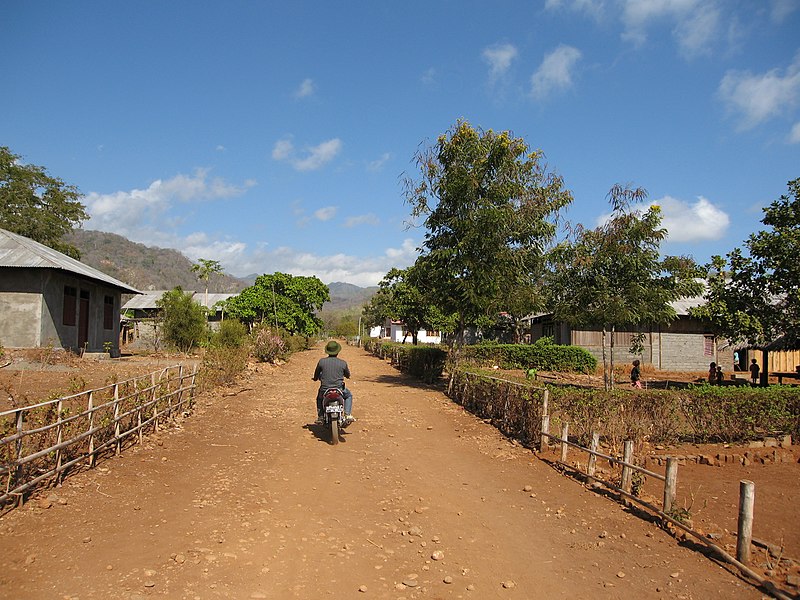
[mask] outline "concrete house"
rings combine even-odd
[[[112,356],[119,356],[121,294],[140,294],[138,290],[72,258],[28,238],[0,229],[0,344],[8,348],[30,348],[52,346],[76,351],[97,352],[110,352]]]
[[[618,330],[614,333],[614,346],[615,362],[620,363],[639,358],[643,364],[650,364],[660,370],[671,371],[704,372],[712,361],[722,365],[726,374],[733,372],[733,349],[726,341],[715,336],[708,323],[689,316],[689,309],[703,303],[703,297],[681,299],[671,304],[678,316],[671,322]],[[544,336],[552,337],[555,343],[580,346],[587,350],[600,361],[602,360],[602,331],[598,328],[574,329],[566,323],[555,321],[551,313],[529,316],[530,327],[529,331],[531,343]],[[636,334],[644,334],[644,349],[642,355],[632,355],[628,351]],[[610,341],[611,332],[607,332],[606,349]]]
[[[404,338],[410,344],[412,337],[406,326],[400,321],[387,318],[383,326],[377,326],[370,329],[369,336],[373,338],[388,339],[394,342],[403,342]],[[427,331],[423,329],[418,331],[418,342],[421,344],[437,344],[441,343],[441,334],[436,331]]]

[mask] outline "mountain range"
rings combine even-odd
[[[91,230],[75,229],[65,237],[65,241],[75,246],[80,252],[82,262],[142,291],[174,289],[177,285],[186,290],[200,290],[205,288],[205,283],[198,280],[191,270],[192,261],[177,250],[153,247],[131,241],[121,235]],[[328,284],[331,299],[323,308],[329,310],[340,310],[362,306],[378,290],[376,286],[364,288],[348,283],[334,282]],[[223,273],[211,276],[209,283],[209,292],[226,293],[237,293],[254,283],[257,273],[240,279]]]

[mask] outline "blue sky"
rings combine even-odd
[[[664,253],[693,255],[700,262],[733,249],[760,226],[761,208],[787,192],[786,183],[800,175],[800,0],[434,0],[323,2],[188,1],[92,2],[10,2],[0,18],[0,53],[4,58],[0,98],[0,144],[81,189],[91,218],[83,227],[118,233],[144,244],[181,249],[190,259],[217,259],[234,276],[278,271],[365,286],[376,284],[389,269],[412,264],[425,231],[408,227],[410,209],[403,198],[402,174],[417,176],[412,156],[462,118],[483,129],[508,130],[545,154],[549,168],[563,176],[575,199],[565,217],[593,228],[608,210],[606,195],[613,184],[631,182],[648,190],[650,201],[661,204],[669,237]]]

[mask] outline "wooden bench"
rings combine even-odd
[[[787,378],[800,379],[800,372],[773,372],[769,374],[778,378],[778,383],[782,385],[782,380],[784,377]]]

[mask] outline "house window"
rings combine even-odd
[[[64,326],[76,326],[77,298],[77,288],[70,286],[64,286],[63,312],[62,321]]]
[[[542,337],[551,337],[555,342],[555,331],[554,322],[551,321],[543,323],[542,328]]]
[[[103,317],[104,329],[108,330],[112,330],[114,327],[114,296],[104,296],[104,310]]]
[[[714,356],[714,336],[705,335],[704,338],[704,356],[710,357]]]

